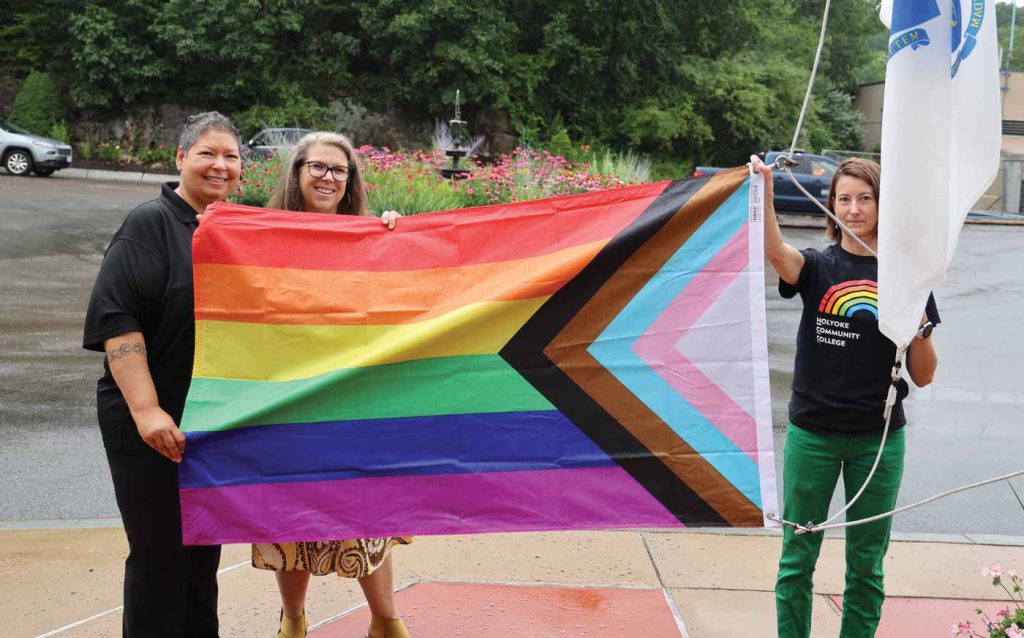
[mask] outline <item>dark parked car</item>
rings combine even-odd
[[[33,134],[17,125],[0,118],[0,159],[4,168],[11,174],[21,176],[33,172],[41,176],[48,176],[57,170],[70,167],[72,157],[72,147],[62,142]]]
[[[297,128],[269,128],[261,131],[246,144],[247,157],[257,160],[264,159],[274,154],[283,155],[304,136],[313,131],[309,129]]]
[[[793,175],[806,190],[823,204],[827,206],[830,182],[839,165],[834,159],[821,155],[799,152],[795,152],[793,158],[798,164],[792,168]],[[777,210],[789,212],[819,212],[818,208],[801,193],[788,177],[783,170],[773,170],[775,191],[774,200]],[[765,163],[772,165],[779,156],[786,156],[786,152],[767,151],[763,156]],[[694,176],[710,175],[725,169],[712,167],[697,167]]]

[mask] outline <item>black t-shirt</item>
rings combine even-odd
[[[179,424],[183,410],[193,366],[195,330],[191,246],[193,233],[198,226],[195,211],[175,192],[176,182],[163,185],[159,198],[140,205],[129,214],[107,248],[92,292],[86,316],[83,345],[88,350],[102,351],[105,340],[130,332],[142,332],[146,343],[148,363],[161,407]],[[139,435],[126,403],[105,362],[104,373],[97,385],[97,409],[104,445],[112,450],[149,449]]]
[[[779,292],[786,299],[800,293],[803,303],[803,310],[799,327],[789,414],[790,421],[800,427],[817,432],[851,434],[880,432],[884,426],[884,405],[890,383],[890,375],[897,347],[878,330],[877,287],[877,262],[874,257],[853,255],[835,244],[820,252],[814,249],[802,250],[805,262],[795,286],[779,280]],[[906,423],[902,402],[909,390],[906,380],[901,379],[889,429],[898,429]],[[940,321],[934,298],[930,296],[925,310],[929,320],[936,324]]]

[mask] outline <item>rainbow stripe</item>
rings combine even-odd
[[[877,321],[878,315],[878,297],[877,282],[870,280],[856,280],[839,283],[833,286],[826,291],[819,305],[819,312],[847,317],[852,317],[859,312],[869,312]]]
[[[747,398],[717,379],[766,377],[766,361],[702,361],[689,344],[720,298],[735,306],[736,338],[750,340],[752,312],[726,290],[761,291],[759,242],[749,241],[745,174],[737,171],[708,178],[642,185],[563,198],[406,218],[390,233],[374,220],[273,211],[216,204],[195,235],[196,357],[182,428],[187,440],[180,476],[184,539],[191,544],[301,540],[391,535],[639,526],[762,525],[764,493],[775,493],[771,468],[761,468],[757,430],[771,425],[753,415]]]

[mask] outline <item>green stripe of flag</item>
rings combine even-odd
[[[296,381],[274,382],[193,377],[182,422],[182,431],[221,431],[241,426],[477,413],[551,410],[556,409],[498,355],[474,355],[418,360],[388,365],[343,369]]]

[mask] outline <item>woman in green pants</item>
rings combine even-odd
[[[877,455],[884,426],[883,409],[897,348],[877,330],[877,259],[829,219],[826,234],[830,244],[825,250],[807,249],[800,251],[784,242],[774,212],[771,170],[753,156],[753,167],[766,176],[765,254],[780,277],[779,294],[788,299],[799,293],[804,304],[798,335],[783,468],[783,518],[802,524],[824,521],[838,480],[842,476],[847,501],[862,487]],[[883,564],[891,529],[890,517],[846,529],[846,579],[840,637],[848,638],[874,637],[884,597]],[[805,638],[810,635],[813,574],[823,538],[821,533],[797,534],[786,526],[776,588],[779,638]],[[880,168],[874,162],[851,158],[841,163],[831,183],[828,207],[856,237],[876,251]],[[905,417],[901,402],[910,390],[901,379],[882,458],[866,490],[846,514],[851,521],[893,510],[903,471]],[[918,335],[907,350],[906,367],[912,381],[921,388],[931,382],[938,361],[930,336],[932,327],[940,321],[934,300],[930,296]]]

